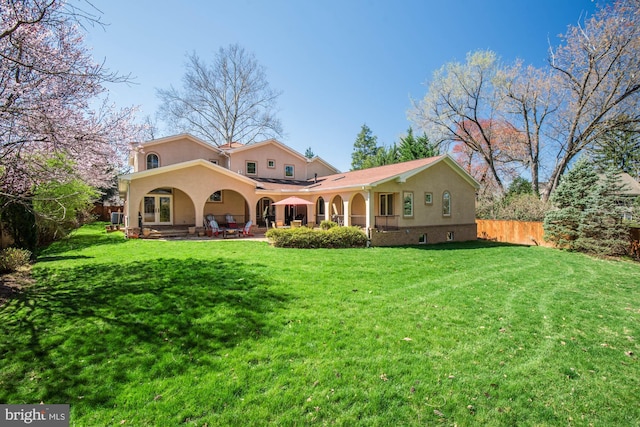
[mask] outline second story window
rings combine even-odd
[[[246,164],[246,174],[249,175],[256,175],[257,173],[257,163],[253,161],[247,161]]]
[[[158,155],[154,153],[151,153],[146,156],[146,168],[147,170],[157,168],[159,167],[159,159]]]
[[[293,178],[294,176],[294,166],[292,165],[285,165],[285,177],[288,178]]]

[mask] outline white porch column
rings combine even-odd
[[[365,204],[366,220],[365,229],[368,230],[372,227],[372,219],[374,216],[372,211],[373,205],[373,203],[371,203],[371,190],[368,190],[364,198],[365,200]]]
[[[350,226],[350,215],[351,217],[350,205],[349,201],[345,198],[343,198],[343,213],[344,211],[343,220],[343,224],[345,227]]]
[[[331,219],[331,211],[330,200],[327,198],[323,198],[324,203],[325,207],[324,212],[325,212],[325,216],[324,220],[328,220],[327,221]]]

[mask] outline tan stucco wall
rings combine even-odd
[[[397,197],[394,197],[394,214],[398,216],[398,227],[411,227],[427,225],[469,224],[475,222],[475,188],[444,163],[439,163],[410,178],[404,183],[392,182],[377,186],[374,190],[374,212],[376,216],[380,213],[379,200],[379,193],[395,193]],[[414,217],[403,217],[403,192],[413,192],[414,204]],[[442,215],[442,197],[445,190],[451,194],[451,216]],[[432,193],[433,204],[425,204],[425,192]]]
[[[176,225],[195,225],[195,208],[189,196],[180,190],[175,190],[173,193],[173,210],[174,218],[173,223]]]
[[[151,153],[155,153],[159,156],[160,166],[166,166],[196,159],[213,160],[217,160],[220,165],[226,167],[226,158],[218,153],[214,147],[209,148],[199,143],[193,141],[185,137],[174,141],[169,141],[157,144],[151,144],[144,146],[143,152],[136,152],[138,169],[134,171],[139,171],[146,170],[146,156]]]
[[[214,192],[220,190],[231,190],[224,191],[225,201],[225,213],[239,214],[243,212],[255,221],[255,206],[260,197],[255,194],[255,187],[250,184],[216,172],[205,166],[198,165],[189,168],[172,171],[132,180],[130,188],[127,214],[129,218],[130,224],[137,224],[137,218],[141,203],[145,195],[157,188],[174,188],[174,225],[189,224],[201,225],[204,217],[205,209],[214,204],[208,203],[209,196]],[[245,210],[245,199],[247,203],[249,212]],[[179,198],[176,194],[180,194]]]
[[[318,177],[335,174],[336,171],[326,166],[320,161],[312,161],[307,164],[306,179],[313,179],[316,173]]]

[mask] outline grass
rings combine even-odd
[[[0,307],[0,403],[70,403],[72,426],[122,425],[145,426],[168,425],[489,425],[636,425],[640,424],[638,341],[640,337],[640,265],[629,262],[604,260],[550,249],[476,242],[418,247],[329,250],[276,249],[261,241],[125,241],[120,233],[106,234],[100,224],[79,229],[72,237],[49,248],[32,268],[35,283]]]

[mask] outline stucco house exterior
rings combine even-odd
[[[140,227],[193,227],[202,232],[205,218],[212,214],[223,227],[230,215],[241,225],[250,220],[259,227],[266,228],[274,223],[286,225],[295,219],[307,224],[319,224],[324,220],[332,220],[344,226],[354,225],[362,227],[369,236],[373,245],[396,245],[471,240],[476,238],[475,197],[479,184],[448,155],[434,157],[368,169],[342,173],[319,157],[309,159],[274,139],[247,145],[236,143],[215,147],[189,134],[181,134],[131,146],[130,162],[133,172],[118,177],[120,194],[125,201],[125,224],[128,230],[139,231]],[[278,205],[274,204],[290,196],[296,196],[308,201],[309,205]]]

